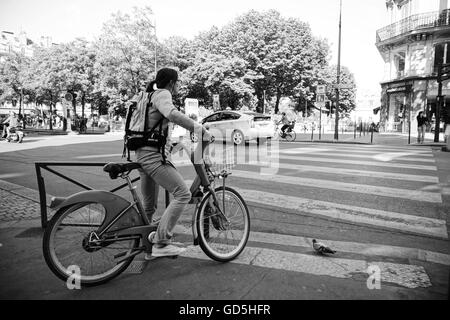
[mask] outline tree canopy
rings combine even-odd
[[[335,93],[331,89],[336,81],[336,68],[329,65],[329,46],[326,40],[315,37],[309,25],[295,18],[285,18],[276,10],[260,12],[251,10],[235,19],[221,28],[215,27],[199,33],[192,41],[176,35],[160,42],[156,39],[151,7],[136,8],[129,14],[118,12],[105,22],[101,33],[96,40],[91,42],[81,39],[47,48],[36,47],[32,59],[16,54],[7,57],[0,65],[0,99],[16,99],[20,94],[19,90],[25,90],[28,99],[41,103],[55,104],[64,92],[73,92],[73,105],[88,102],[105,112],[123,113],[124,103],[155,77],[157,67],[173,67],[179,70],[181,83],[180,93],[176,100],[180,105],[185,98],[196,98],[205,106],[212,106],[213,95],[218,94],[222,108],[239,109],[244,106],[261,112],[265,101],[270,101],[277,114],[281,98],[289,97],[298,111],[306,105],[309,110],[313,107],[317,85],[326,84],[328,89],[328,99],[335,101]],[[341,83],[351,84],[353,89],[342,91],[340,102],[344,112],[348,113],[355,108],[354,77],[348,68],[342,67]]]

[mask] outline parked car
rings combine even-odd
[[[236,145],[241,145],[253,140],[270,139],[274,137],[274,132],[275,130],[273,121],[271,120],[271,116],[259,113],[251,112],[230,111],[229,110],[216,112],[203,119],[201,122],[217,140],[227,141],[231,141]],[[195,134],[191,134],[191,140],[195,142],[198,139]]]

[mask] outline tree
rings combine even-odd
[[[95,80],[94,66],[96,58],[95,52],[90,44],[85,39],[78,39],[67,44],[60,45],[55,49],[57,54],[60,58],[57,62],[59,66],[55,67],[61,72],[61,77],[63,80],[61,87],[71,93],[73,97],[72,104],[73,104],[74,112],[76,112],[76,103],[77,99],[81,102],[82,110],[82,114],[84,114],[85,104],[91,101],[93,97]]]
[[[60,99],[61,94],[65,92],[66,86],[65,77],[67,76],[62,56],[63,52],[64,52],[59,45],[55,45],[49,48],[36,48],[30,68],[30,75],[26,84],[36,92],[36,104],[46,104],[50,106],[49,114],[52,116],[55,105]],[[52,121],[50,121],[50,129],[52,129]]]
[[[248,75],[247,64],[244,60],[236,57],[230,58],[221,55],[211,54],[204,56],[197,56],[193,66],[186,69],[183,75],[185,82],[182,92],[187,98],[196,98],[212,106],[213,94],[220,94],[220,98],[221,106],[225,108],[238,109],[244,103],[248,103],[253,96],[253,92],[251,76]]]
[[[176,67],[178,69],[182,72],[189,67],[193,65],[197,52],[198,52],[195,48],[193,42],[186,39],[182,37],[174,36],[163,41],[160,47],[159,53],[160,61],[161,65],[170,66]]]
[[[214,30],[207,34],[201,35],[210,42],[199,47],[207,48],[215,53],[228,57],[237,57],[247,61],[247,67],[254,75],[254,87],[258,102],[258,110],[262,110],[264,91],[267,97],[276,97],[275,112],[278,112],[279,103],[282,96],[288,96],[299,95],[316,80],[316,71],[326,65],[329,49],[326,42],[313,37],[309,25],[293,18],[287,19],[282,18],[279,12],[272,10],[263,13],[251,10],[220,30],[214,38],[210,36]]]
[[[111,19],[104,24],[102,32],[95,44],[97,59],[95,65],[95,72],[98,78],[96,85],[95,91],[99,92],[108,97],[108,102],[111,110],[123,108],[125,102],[140,90],[153,78],[156,73],[154,62],[155,54],[154,48],[156,39],[153,30],[154,26],[150,18],[153,13],[150,7],[134,8],[132,15],[120,13],[113,14]]]
[[[28,76],[31,62],[29,58],[19,53],[12,52],[12,53],[6,56],[4,60],[0,65],[0,102],[11,101],[15,104],[19,102],[20,107],[24,102],[28,102],[33,93],[27,86],[26,80]]]
[[[354,76],[348,68],[342,65],[340,76],[340,84],[346,85],[351,87],[351,89],[344,89],[340,90],[339,99],[339,113],[343,119],[343,117],[349,117],[351,112],[355,109],[356,105],[355,101],[356,97],[356,87],[355,80]],[[336,66],[331,66],[324,70],[323,79],[327,88],[327,97],[332,103],[335,107],[336,95],[336,90],[334,89],[337,82],[337,70]]]

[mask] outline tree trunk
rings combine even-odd
[[[258,101],[257,103],[256,112],[261,113],[263,112],[264,104],[263,95],[262,91],[258,90],[257,93],[257,97]]]
[[[85,94],[83,91],[81,99],[82,111],[82,118],[84,118],[85,102]]]
[[[279,101],[280,103],[282,93],[280,89],[277,89],[276,101],[275,108],[275,114],[278,114],[279,112]]]
[[[73,115],[76,115],[76,94],[74,93],[72,93],[72,103],[73,111]]]
[[[52,130],[53,130],[53,96],[54,95],[50,94],[50,98],[49,115],[49,129]]]

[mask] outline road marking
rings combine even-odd
[[[259,205],[289,209],[297,213],[305,213],[309,215],[316,215],[343,221],[349,221],[353,223],[360,223],[373,226],[377,226],[424,235],[447,239],[448,237],[447,229],[445,220],[436,219],[380,210],[336,203],[278,194],[234,187],[243,197],[248,202],[252,202]]]
[[[333,163],[358,165],[365,166],[374,166],[383,167],[398,168],[413,169],[422,170],[437,171],[436,166],[417,165],[400,163],[393,163],[389,162],[389,163],[370,161],[357,161],[341,159],[331,158],[308,157],[296,156],[284,156],[282,155],[278,157],[274,156],[270,157],[275,160],[281,160],[279,159],[288,160],[297,160],[317,162]]]
[[[246,247],[242,253],[234,260],[231,263],[254,266],[289,271],[310,274],[321,276],[328,276],[337,278],[350,279],[358,275],[364,275],[364,279],[368,278],[368,266],[375,265],[381,269],[381,283],[393,283],[408,288],[425,288],[433,286],[425,270],[422,266],[372,261],[358,260],[330,257],[320,256],[313,254],[304,254],[263,248],[251,247]],[[205,260],[210,260],[198,246],[189,246],[181,256],[189,258],[193,258]]]
[[[412,259],[446,265],[450,266],[450,255],[421,249],[404,247],[362,243],[341,241],[324,240],[329,246],[338,252],[344,252],[370,256],[379,256],[406,259]],[[267,243],[279,245],[285,245],[309,248],[312,248],[312,242],[313,238],[301,237],[296,236],[279,234],[256,232],[252,231],[250,234],[249,241],[261,243]]]
[[[397,152],[386,152],[387,150],[379,151],[369,150],[365,150],[350,148],[343,148],[339,148],[331,149],[327,149],[317,148],[318,151],[314,151],[313,152],[314,148],[305,148],[308,152],[303,152],[303,148],[282,149],[279,153],[290,154],[316,153],[331,152],[339,154],[342,153],[348,154],[349,152],[357,154],[368,154],[366,155],[373,154],[378,155],[387,154],[391,154],[394,156],[398,155],[405,156],[410,155],[424,157],[433,157],[435,156],[431,153],[425,152],[427,153],[419,152],[403,152],[400,150]]]
[[[329,167],[319,166],[298,165],[287,163],[280,163],[278,164],[273,164],[280,168],[285,169],[297,170],[298,172],[302,172],[306,171],[336,174],[341,174],[355,176],[361,176],[379,178],[398,180],[421,182],[439,183],[439,178],[435,176],[421,175],[413,175],[407,174],[386,172],[376,171],[370,171],[351,169]],[[258,166],[272,166],[272,163],[266,162],[251,161],[245,164],[247,165]]]
[[[17,177],[24,176],[27,174],[25,173],[11,173],[7,174],[0,174],[0,179],[4,179]]]
[[[328,245],[339,253],[349,253],[372,257],[374,256],[392,258],[417,260],[450,266],[450,255],[446,254],[422,249],[396,246],[389,246],[385,245],[343,241],[325,240],[321,239]],[[263,244],[273,244],[283,246],[307,248],[312,248],[312,238],[274,233],[268,233],[251,231],[248,242],[255,242]],[[174,230],[175,234],[192,235],[192,229],[182,225],[177,225]]]
[[[336,203],[278,194],[261,191],[253,189],[246,189],[233,186],[233,188],[247,201],[258,205],[291,210],[297,213],[303,212],[312,215],[317,215],[328,218],[355,223],[361,223],[367,225],[384,227],[385,228],[445,239],[449,239],[445,220],[417,216],[400,213],[367,208]],[[192,184],[193,180],[185,180],[188,186]]]
[[[330,157],[330,156],[334,157],[339,156],[337,157],[352,158],[366,158],[384,162],[395,160],[404,161],[416,162],[420,162],[435,163],[435,159],[411,158],[401,158],[412,155],[411,153],[400,153],[396,154],[392,153],[386,153],[374,155],[369,155],[351,154],[347,152],[345,153],[329,152],[325,152],[319,151],[314,153],[315,156],[325,156]],[[280,151],[279,153],[292,155],[293,154],[303,154],[303,152]],[[311,153],[310,151],[306,153]]]
[[[233,172],[233,176],[241,178],[257,180],[268,182],[310,187],[335,190],[347,192],[360,193],[395,198],[401,198],[416,201],[420,201],[434,203],[442,203],[442,198],[440,193],[434,192],[423,191],[385,187],[357,184],[327,180],[278,175],[270,175],[258,174],[258,172],[253,172],[234,170]]]
[[[434,157],[433,152],[431,148],[423,149],[412,149],[408,148],[406,149],[400,148],[380,147],[367,149],[369,148],[359,145],[352,146],[344,145],[338,145],[334,144],[333,146],[330,146],[329,150],[338,151],[351,151],[357,153],[384,153],[388,152],[397,153],[409,153],[420,156],[427,156]],[[284,150],[300,150],[304,148],[311,149],[315,149],[308,147],[297,147],[299,148],[283,149]],[[318,146],[317,149],[321,149],[322,146]]]
[[[120,154],[104,154],[96,155],[82,156],[78,156],[74,158],[81,159],[88,159],[99,158],[116,157],[120,157],[122,156],[121,152]]]

